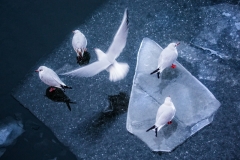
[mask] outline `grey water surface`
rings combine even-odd
[[[58,159],[147,159],[151,158],[156,159],[236,159],[240,158],[240,135],[239,84],[239,17],[240,13],[238,1],[204,1],[198,2],[189,0],[179,1],[145,1],[141,0],[107,1],[93,1],[82,5],[83,1],[65,2],[23,2],[3,1],[0,6],[2,23],[1,28],[1,44],[4,48],[4,60],[0,65],[4,70],[1,75],[1,84],[4,89],[1,93],[1,101],[4,106],[0,114],[1,118],[7,115],[22,119],[25,132],[18,138],[15,145],[7,147],[1,159]],[[126,127],[127,111],[137,59],[137,54],[143,37],[149,37],[163,47],[173,41],[180,41],[178,61],[194,76],[211,91],[221,104],[211,124],[205,127],[171,152],[170,153],[152,152],[145,143],[127,131]],[[104,51],[108,48],[119,25],[125,8],[129,9],[129,34],[127,44],[117,60],[121,62],[127,62],[131,68],[126,78],[115,83],[109,81],[107,72],[105,71],[91,78],[72,78],[64,76],[59,77],[74,89],[65,91],[66,96],[77,104],[71,104],[71,111],[67,108],[65,103],[53,101],[44,96],[48,86],[41,82],[37,74],[32,72],[40,65],[45,65],[60,73],[78,66],[76,62],[76,54],[71,46],[72,30],[79,29],[83,32],[88,40],[88,51],[91,55],[90,63],[98,60],[93,49],[97,47]],[[25,109],[9,96],[12,87],[14,96],[26,109]]]

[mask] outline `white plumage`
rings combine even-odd
[[[172,66],[172,68],[174,68],[177,66],[173,64],[176,60],[178,56],[178,53],[176,47],[181,43],[170,43],[167,47],[163,49],[159,57],[158,61],[158,65],[157,69],[152,72],[151,74],[157,73],[159,79],[160,77],[160,72],[161,74],[163,70],[168,67]]]
[[[157,112],[156,118],[156,122],[155,122],[154,126],[150,127],[147,131],[148,133],[148,131],[153,129],[154,131],[155,129],[156,136],[157,138],[157,133],[164,125],[168,123],[170,124],[172,119],[174,118],[176,110],[174,104],[173,104],[171,99],[170,97],[166,97],[164,102],[159,108]]]
[[[82,34],[79,30],[75,30],[74,32],[73,30],[74,35],[72,41],[72,45],[74,49],[77,54],[78,58],[79,56],[82,57],[83,57],[84,52],[86,49],[87,44],[87,40],[83,33]]]
[[[52,87],[62,88],[63,89],[67,88],[71,89],[71,87],[66,86],[66,84],[62,82],[56,73],[51,69],[45,66],[41,66],[35,71],[39,73],[39,75],[40,79],[46,84]]]
[[[128,10],[126,9],[120,26],[117,32],[114,37],[113,41],[108,49],[106,53],[105,53],[99,49],[95,49],[98,59],[99,60],[95,62],[84,67],[82,67],[66,73],[61,74],[66,75],[82,77],[90,77],[95,75],[104,70],[107,70],[109,73],[109,80],[114,82],[123,79],[127,74],[129,70],[129,67],[127,63],[120,63],[116,61],[116,59],[120,54],[124,48],[126,44],[128,32]]]

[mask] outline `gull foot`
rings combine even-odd
[[[77,63],[80,63],[83,59],[83,57],[81,56],[77,56],[76,59],[77,59]]]
[[[168,124],[172,124],[172,121],[169,121]]]
[[[55,90],[57,89],[53,87],[51,87],[49,91],[50,92],[54,91]]]
[[[176,68],[176,65],[175,64],[172,64],[171,68],[174,68],[172,69]]]

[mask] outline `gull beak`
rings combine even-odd
[[[179,42],[177,42],[176,45],[177,46],[181,43]]]
[[[76,33],[74,31],[71,32]]]
[[[35,70],[35,72],[40,72],[37,70]]]

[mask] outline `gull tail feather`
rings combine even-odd
[[[147,130],[145,131],[147,132],[151,130],[153,130],[157,127],[154,125]]]
[[[127,74],[129,70],[129,65],[126,63],[120,63],[116,62],[111,66],[110,66],[108,70],[110,75],[109,76],[109,80],[115,82],[124,78]]]
[[[64,85],[61,85],[61,88],[66,89],[72,89],[72,87]]]
[[[151,74],[151,75],[159,71],[159,68],[158,68],[149,74]]]

